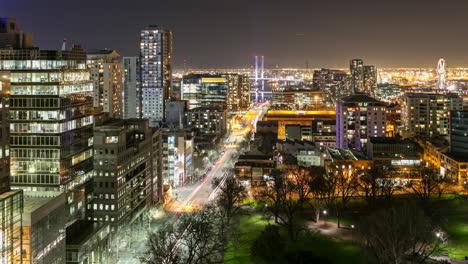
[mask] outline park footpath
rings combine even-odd
[[[358,238],[356,232],[353,227],[338,227],[337,223],[333,222],[320,220],[319,223],[312,221],[307,221],[304,223],[306,228],[312,231],[337,238],[350,241],[356,241]],[[449,261],[449,263],[456,264],[468,264],[468,261],[455,259],[445,256],[431,256],[432,259]]]

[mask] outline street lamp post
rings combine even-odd
[[[323,216],[324,214],[323,220],[325,226],[326,224],[325,217],[327,214],[327,210],[323,210]]]

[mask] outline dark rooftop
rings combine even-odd
[[[371,143],[376,144],[414,144],[412,141],[408,140],[403,140],[392,137],[371,137],[370,140]]]
[[[342,98],[341,101],[345,103],[358,102],[364,102],[381,103],[383,106],[384,104],[384,103],[374,98],[364,94],[356,93],[358,94],[355,94],[348,96]]]

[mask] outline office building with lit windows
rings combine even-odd
[[[226,116],[226,110],[221,107],[216,106],[199,107],[186,112],[186,119],[187,127],[192,128],[195,132],[197,136],[204,137],[222,136],[226,131],[227,127]]]
[[[107,121],[102,125],[95,128],[94,133],[94,167],[93,188],[93,199],[88,204],[88,210],[93,212],[88,216],[88,220],[100,222],[106,222],[117,228],[131,218],[130,216],[150,205],[153,192],[152,149],[152,132],[148,125],[148,120],[134,119],[123,120],[119,119],[112,119]]]
[[[94,98],[93,97],[94,102],[93,106],[96,108],[101,108],[103,113],[108,113],[110,117],[119,118],[123,118],[123,100],[122,96],[123,88],[123,67],[120,61],[120,56],[115,50],[92,50],[87,52],[87,66],[90,71],[92,82],[93,80]]]
[[[4,71],[0,71],[0,242],[0,263],[20,263],[24,259],[23,250],[22,214],[23,212],[23,193],[20,189],[12,191],[9,184],[10,176],[9,122],[8,123],[9,106],[10,84],[10,77],[9,72]]]
[[[20,188],[27,191],[37,191],[46,192],[50,194],[70,190],[83,183],[91,176],[92,166],[92,135],[93,119],[92,84],[89,71],[86,67],[86,53],[78,46],[73,46],[71,50],[50,51],[35,49],[0,50],[0,68],[11,72],[10,116],[11,140],[11,183],[14,188]]]
[[[386,110],[385,103],[363,94],[354,94],[341,99],[336,108],[336,145],[338,148],[349,149],[354,149],[365,152],[367,149],[367,145],[371,137],[385,137],[386,123]]]
[[[230,113],[244,110],[248,108],[250,104],[250,81],[247,75],[227,73],[229,74],[190,74],[183,76],[181,83],[181,99],[188,101],[188,108],[191,109],[199,107],[214,106],[220,106],[226,109]]]
[[[123,105],[124,117],[125,119],[136,118],[141,118],[141,81],[140,83],[141,74],[140,57],[123,57],[124,80],[123,87]]]
[[[440,94],[410,93],[405,93],[401,101],[401,116],[402,124],[408,136],[412,136],[419,135],[431,137],[440,135],[444,136],[449,134],[450,111],[454,110],[457,111],[463,110],[463,99],[454,93]]]
[[[150,120],[150,127],[154,127],[164,120],[164,115],[165,111],[164,107],[165,101],[171,98],[172,58],[172,40],[173,42],[172,32],[159,26],[149,26],[140,31],[140,52],[141,74],[141,94],[142,118]]]

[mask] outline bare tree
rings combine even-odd
[[[423,202],[427,202],[432,194],[436,193],[438,182],[440,176],[437,172],[437,169],[430,167],[421,167],[418,172],[420,180],[412,183],[410,187],[411,191],[419,197]]]
[[[361,237],[360,241],[368,254],[371,263],[393,264],[408,263],[425,263],[431,254],[436,253],[442,249],[442,242],[437,236],[439,229],[433,225],[430,219],[421,208],[413,204],[407,204],[400,207],[385,208],[363,218],[358,227],[358,231]]]
[[[216,205],[221,209],[226,219],[225,220],[226,224],[229,226],[233,217],[240,215],[242,208],[242,200],[245,196],[246,192],[245,187],[240,184],[232,177],[227,177],[223,183],[221,179],[215,179],[212,186],[219,186],[220,191],[216,201]]]
[[[147,264],[174,264],[183,263],[183,262],[180,256],[179,242],[179,238],[174,230],[173,226],[169,224],[164,224],[157,232],[149,233],[146,243],[146,249],[143,255],[140,259],[141,262]]]
[[[333,174],[330,180],[335,187],[336,196],[340,197],[340,202],[335,201],[334,205],[336,213],[337,219],[337,224],[339,228],[340,226],[341,211],[346,208],[347,205],[353,196],[357,195],[358,183],[357,179],[361,171],[353,166],[351,163],[345,161],[341,162],[336,163],[337,168],[333,170]]]
[[[288,173],[273,173],[273,180],[269,185],[264,192],[264,194],[268,201],[267,202],[268,205],[267,210],[273,214],[277,223],[285,227],[288,233],[289,239],[293,242],[297,241],[297,236],[300,230],[300,228],[297,217],[298,214],[302,208],[304,201],[299,195],[300,191],[299,184],[294,180],[288,177]]]
[[[336,200],[335,191],[336,186],[334,181],[327,176],[324,167],[312,166],[308,168],[312,179],[309,183],[309,186],[312,198],[312,204],[314,211],[315,215],[315,219],[317,223],[320,221],[320,214],[324,208],[328,206],[330,208],[334,205]]]
[[[443,194],[449,192],[453,186],[453,181],[446,177],[441,177],[436,180],[436,192],[438,195],[439,200]]]
[[[168,224],[164,225],[155,233],[150,234],[146,243],[146,251],[140,259],[141,262],[147,264],[176,264],[180,263],[189,264],[211,264],[222,263],[225,246],[225,225],[219,211],[210,206],[199,211],[192,213],[183,215],[174,225]]]
[[[222,221],[216,211],[212,208],[209,208],[183,216],[178,223],[176,229],[180,242],[182,250],[181,254],[183,257],[183,263],[190,264],[207,264],[222,263],[222,252],[224,252],[224,239],[223,235],[224,231],[219,229],[225,225],[220,225],[219,220]]]
[[[393,181],[395,172],[393,167],[387,167],[375,165],[368,169],[363,169],[358,172],[358,178],[357,182],[359,189],[358,195],[362,197],[367,203],[370,209],[374,209],[377,205],[378,202],[383,201],[390,202],[392,196],[395,191],[396,187],[394,179]]]

